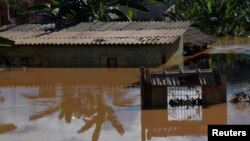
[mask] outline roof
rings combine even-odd
[[[215,71],[208,69],[209,70],[202,69],[204,70],[198,70],[172,71],[164,71],[160,73],[155,73],[151,72],[150,75],[150,81],[152,85],[165,86],[181,86],[200,85],[217,85],[217,79],[219,79]]]
[[[202,32],[198,29],[194,27],[189,27],[191,28],[188,28],[186,32],[184,34],[184,44],[188,44],[190,46],[198,46],[202,47],[203,46],[211,43],[215,41],[216,39],[216,37],[209,35],[206,34]]]
[[[55,30],[55,25],[53,24],[42,25],[38,24],[29,24],[19,25],[1,32],[0,31],[0,36],[15,41],[15,45],[44,45],[48,44],[57,45],[108,45],[112,44],[116,45],[129,44],[170,44],[175,42],[186,30],[192,23],[188,21],[182,22],[155,22],[151,21],[149,22],[106,22],[84,23],[80,23],[80,24],[59,30]]]

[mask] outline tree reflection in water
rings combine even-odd
[[[37,120],[53,114],[58,111],[59,111],[58,119],[64,119],[66,123],[71,123],[72,118],[80,119],[84,121],[85,124],[79,129],[77,133],[82,133],[88,130],[95,125],[95,128],[92,137],[92,141],[98,141],[102,127],[105,122],[109,121],[119,134],[122,135],[125,133],[123,126],[118,119],[113,108],[111,106],[107,105],[104,96],[104,90],[100,88],[91,88],[83,87],[85,88],[64,89],[61,95],[56,93],[50,94],[52,92],[46,91],[49,93],[42,94],[45,92],[40,91],[39,95],[24,95],[25,98],[32,100],[34,104],[42,102],[42,100],[46,101],[47,100],[48,108],[40,112],[34,114],[29,117],[30,121]]]
[[[3,103],[5,99],[4,98],[4,97],[0,95],[0,103]]]
[[[239,111],[244,111],[249,108],[250,108],[250,103],[248,102],[239,102],[237,103],[232,103],[232,104],[234,108],[235,109]]]
[[[0,135],[5,133],[10,132],[17,129],[17,126],[15,124],[11,123],[0,123]]]
[[[17,126],[15,124],[11,123],[0,123],[0,134],[3,134],[17,129]],[[4,103],[5,99],[3,95],[2,97],[0,94],[0,103]]]

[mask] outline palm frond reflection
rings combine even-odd
[[[28,94],[22,96],[30,100],[33,104],[38,105],[42,102],[47,101],[44,110],[37,112],[29,116],[29,120],[32,121],[40,119],[58,113],[58,118],[65,121],[67,123],[71,123],[73,119],[78,119],[83,120],[84,124],[77,132],[78,134],[83,133],[93,127],[94,129],[92,136],[93,141],[98,141],[103,126],[106,122],[110,122],[113,128],[121,135],[123,135],[125,131],[123,125],[119,120],[113,107],[115,106],[134,105],[135,101],[134,99],[130,97],[124,100],[124,104],[122,101],[124,94],[121,87],[113,89],[104,88],[82,87],[73,87],[75,88],[69,87],[71,88],[56,88],[61,90],[56,90],[53,88],[55,92],[52,95],[51,91],[46,91],[51,94],[46,94],[40,93],[36,95],[32,95]],[[105,96],[111,99],[111,104],[107,104]],[[59,91],[60,94],[56,93]]]

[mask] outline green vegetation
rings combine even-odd
[[[178,3],[178,14],[169,12],[165,15],[169,17],[174,20],[189,20],[194,21],[193,26],[197,27],[203,31],[209,34],[220,36],[224,36],[228,35],[239,36],[249,35],[250,27],[250,4],[249,0],[169,0],[168,2],[172,1]]]
[[[53,20],[53,22],[57,24],[57,25],[74,24],[81,22],[93,22],[98,20],[101,21],[111,21],[115,20],[120,21],[130,21],[131,19],[117,7],[120,6],[126,6],[130,8],[136,9],[144,11],[148,11],[147,7],[146,9],[140,2],[142,1],[136,0],[53,0],[51,4],[36,5],[28,8],[22,11],[23,12],[38,11],[42,11]]]
[[[250,77],[249,70],[250,60],[250,56],[247,54],[239,54],[229,53],[227,54],[219,54],[207,55],[201,56],[193,60],[185,62],[185,65],[189,67],[191,69],[199,69],[197,68],[204,69],[210,69],[217,68],[223,73],[221,74],[226,74],[228,77],[228,79],[237,79],[248,78]]]
[[[43,14],[51,19],[51,21],[59,25],[76,24],[80,22],[108,21],[130,21],[133,14],[134,9],[145,11],[145,12],[149,10],[143,6],[143,3],[152,4],[158,3],[157,1],[163,2],[161,4],[167,3],[171,2],[176,4],[177,12],[170,11],[164,15],[169,17],[175,21],[179,21],[188,20],[193,21],[193,26],[199,28],[204,32],[208,34],[219,36],[250,36],[250,4],[249,0],[52,0],[52,4],[36,5],[16,13],[23,14],[29,12],[44,12]],[[129,9],[127,13],[122,12],[117,6],[127,6]],[[16,0],[10,0],[11,4],[16,3]]]
[[[2,37],[0,37],[0,46],[9,47],[15,44],[14,43],[14,42],[10,40],[6,39]]]

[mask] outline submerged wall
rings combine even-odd
[[[224,76],[221,77],[221,81],[220,85],[216,86],[203,86],[202,89],[202,98],[204,106],[207,106],[216,104],[225,103],[227,99],[226,90],[226,77]]]
[[[141,68],[141,80],[140,84],[141,90],[141,104],[143,109],[148,109],[167,108],[169,103],[168,102],[169,96],[171,92],[168,88],[174,87],[174,91],[177,91],[178,96],[185,97],[188,101],[180,103],[182,107],[184,104],[191,105],[201,105],[205,107],[226,102],[227,98],[226,83],[226,76],[220,74],[219,70],[215,70],[208,72],[204,72],[202,73],[210,77],[207,79],[203,78],[205,77],[201,77],[201,70],[198,75],[193,75],[198,72],[195,72],[192,74],[189,69],[189,74],[182,72],[178,73],[174,73],[170,71],[168,73],[170,74],[162,73],[153,73],[148,69]],[[201,96],[200,91],[196,89],[192,95],[197,97],[190,97],[190,88],[194,88],[198,86],[201,87]],[[169,79],[176,77],[174,83],[178,81],[179,84],[167,84],[164,80],[164,83],[160,83],[162,78],[167,81],[172,81],[175,79]],[[180,81],[188,81],[188,79],[194,79],[187,84],[181,84]],[[184,75],[189,75],[191,76],[184,79]],[[179,89],[182,87],[186,87],[188,89]],[[199,82],[199,83],[194,82],[196,78]],[[200,83],[200,81],[204,81],[206,83]],[[173,76],[175,75],[179,75],[179,77]],[[214,82],[211,78],[214,77]],[[193,103],[195,99],[198,100]],[[195,98],[191,101],[189,101],[193,98]],[[181,99],[185,101],[182,97]],[[157,77],[154,75],[158,75]],[[197,92],[199,92],[198,94],[197,96]],[[177,98],[179,97],[174,97]]]
[[[142,66],[149,67],[153,67],[158,66],[165,62],[171,58],[177,55],[182,55],[183,46],[182,43],[182,37],[173,44],[163,45],[126,45],[120,46],[111,45],[109,46],[105,45],[93,46],[92,45],[86,46],[75,45],[65,46],[48,45],[32,46],[15,46],[7,48],[5,47],[0,47],[0,59],[2,63],[13,66],[18,66],[41,67],[108,67],[108,58],[115,59],[110,63],[115,63],[117,67],[138,67]]]

